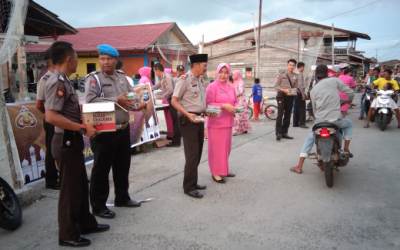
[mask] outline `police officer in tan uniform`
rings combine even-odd
[[[294,97],[297,96],[297,92],[294,93],[290,91],[298,87],[297,76],[294,72],[297,62],[296,60],[290,59],[287,63],[287,70],[279,74],[276,79],[275,84],[275,88],[277,92],[278,114],[276,122],[276,126],[275,130],[276,134],[276,139],[278,142],[281,138],[288,139],[293,139],[293,137],[289,136],[288,133],[294,100]]]
[[[141,203],[131,200],[128,192],[129,186],[129,171],[131,162],[129,116],[128,111],[133,103],[127,96],[128,92],[133,92],[133,88],[129,83],[124,72],[115,70],[119,53],[115,48],[107,44],[98,45],[99,62],[101,70],[88,75],[85,82],[85,98],[87,103],[100,102],[116,102],[116,117],[117,131],[98,134],[96,137],[91,140],[91,145],[94,156],[94,163],[91,176],[90,189],[90,197],[93,213],[97,216],[104,218],[115,218],[115,213],[107,208],[106,204],[109,193],[109,173],[112,168],[115,191],[115,207],[139,207]]]
[[[207,69],[207,64],[208,58],[207,54],[197,54],[189,57],[191,67],[191,71],[184,77],[179,78],[175,87],[172,99],[172,104],[180,114],[179,122],[184,145],[185,163],[183,186],[184,193],[194,198],[202,198],[204,195],[197,190],[206,189],[206,186],[198,185],[198,168],[201,158],[204,140],[204,122],[201,118],[204,114],[206,109],[205,90],[205,85],[202,77],[205,73]]]
[[[172,142],[167,145],[169,147],[180,147],[181,141],[181,135],[179,126],[178,115],[177,111],[171,104],[172,95],[174,90],[174,83],[172,77],[164,73],[164,66],[160,63],[154,64],[154,71],[156,76],[160,79],[158,83],[152,88],[156,90],[160,89],[162,93],[159,94],[161,98],[167,100],[169,105],[168,110],[171,115],[173,123],[173,133]]]
[[[46,172],[45,176],[46,188],[51,189],[60,190],[59,175],[55,162],[55,161],[51,153],[51,144],[54,133],[54,126],[44,120],[43,125],[45,132],[45,143],[46,147],[45,162],[45,168]],[[48,50],[45,57],[47,61],[47,67],[48,71],[42,76],[38,82],[36,102],[36,108],[44,114],[45,112],[44,104],[45,102],[45,93],[46,83],[53,74],[52,70],[53,66],[52,65],[50,55]]]
[[[81,112],[78,97],[68,76],[76,71],[77,63],[77,56],[71,44],[66,42],[55,42],[50,48],[52,60],[54,67],[54,73],[49,78],[46,84],[46,92],[45,112],[46,121],[55,126],[55,132],[52,142],[52,153],[60,169],[61,179],[61,185],[58,208],[59,238],[59,245],[74,247],[88,246],[91,242],[87,239],[81,237],[81,234],[85,234],[105,231],[109,229],[109,225],[98,224],[95,218],[89,211],[88,190],[88,182],[83,153],[84,145],[82,135],[90,137],[95,136],[95,130],[93,126],[87,125],[81,123]]]

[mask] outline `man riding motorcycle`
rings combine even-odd
[[[373,82],[379,78],[380,70],[380,68],[378,67],[373,67],[375,68],[371,68],[364,81],[362,81],[366,84],[364,86],[365,88],[364,93],[363,93],[361,98],[360,113],[359,120],[363,120],[364,118],[364,113],[367,117],[368,114],[369,108],[370,105],[366,105],[365,102],[365,98],[366,100],[369,90],[370,92],[371,86],[372,84],[373,86]]]
[[[389,69],[385,69],[382,77],[379,78],[373,82],[373,85],[375,89],[382,90],[392,89],[396,94],[398,93],[400,89],[399,84],[396,80],[392,79],[392,71]],[[365,124],[364,127],[367,128],[369,127],[369,123],[372,118],[374,114],[378,104],[377,102],[377,98],[374,98],[373,102],[371,104],[370,108],[368,112],[368,116]],[[394,100],[390,98],[389,104],[389,108],[391,108],[395,112],[398,124],[398,128],[400,128],[400,111],[398,106]]]
[[[352,137],[352,121],[347,118],[343,118],[341,111],[341,101],[337,91],[345,92],[349,98],[350,104],[354,96],[354,92],[338,78],[334,77],[328,78],[328,69],[326,65],[318,65],[315,72],[315,76],[318,82],[312,90],[310,95],[316,120],[315,123],[325,122],[324,121],[333,123],[339,127],[342,130],[345,142],[343,151],[351,157],[350,148],[349,148]],[[305,159],[311,151],[314,143],[314,135],[313,131],[310,131],[302,147],[298,164],[290,169],[293,172],[301,174]]]

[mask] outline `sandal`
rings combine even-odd
[[[224,178],[223,179],[222,176],[220,180],[216,179],[213,175],[212,177],[213,181],[218,183],[222,184],[226,182]]]
[[[344,155],[345,153],[349,158],[353,158],[354,156],[351,152],[347,151],[344,151]]]
[[[228,177],[232,178],[236,176],[234,173],[228,173],[226,177]]]
[[[303,172],[301,169],[299,170],[297,165],[295,166],[291,168],[290,167],[290,171],[298,174],[302,174]]]

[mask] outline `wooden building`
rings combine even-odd
[[[306,74],[310,74],[310,66],[317,63],[332,64],[332,33],[334,40],[334,63],[337,64],[344,62],[348,63],[359,69],[363,70],[365,63],[369,62],[369,59],[364,57],[361,51],[356,50],[356,43],[358,38],[370,40],[369,36],[365,34],[343,29],[319,24],[290,18],[285,18],[280,20],[266,24],[261,27],[261,33],[260,52],[261,56],[259,77],[264,87],[271,87],[278,72],[285,69],[288,59],[292,58],[306,63]],[[248,29],[232,35],[204,44],[204,52],[209,54],[209,76],[213,77],[217,65],[221,62],[226,62],[231,64],[233,69],[238,69],[242,71],[244,77],[249,84],[253,82],[255,76],[256,60],[256,42],[254,29]]]

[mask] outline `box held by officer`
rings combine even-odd
[[[97,132],[116,132],[115,104],[114,102],[100,102],[98,103],[88,103],[82,105],[82,117],[83,123],[88,124],[92,124],[95,128]]]

